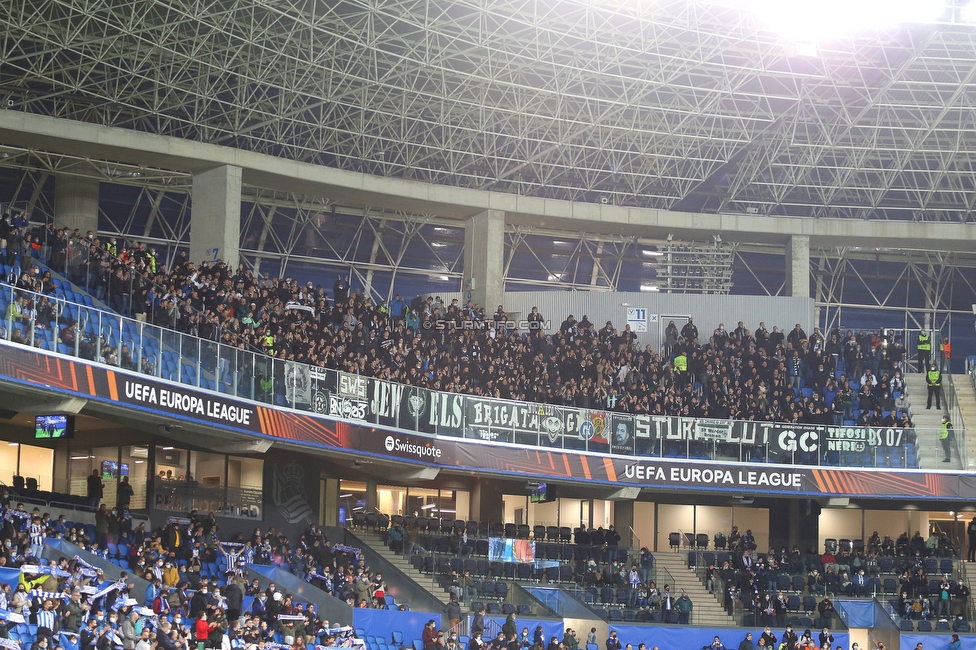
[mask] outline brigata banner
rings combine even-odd
[[[976,500],[976,475],[904,470],[824,468],[814,466],[825,452],[863,451],[902,444],[901,430],[893,428],[859,428],[773,423],[708,421],[660,416],[637,416],[594,409],[522,404],[394,386],[384,382],[319,370],[309,372],[309,388],[318,414],[268,406],[14,344],[0,343],[0,382],[85,398],[96,412],[100,404],[127,404],[137,412],[301,443],[313,447],[482,474],[574,481],[675,490],[700,489],[749,493]],[[731,463],[662,458],[660,444],[710,445],[737,444],[767,446],[771,458],[803,460],[811,465]],[[367,421],[372,417],[398,422],[400,430]],[[488,432],[488,437],[462,438],[467,429]],[[622,455],[635,443],[642,455]],[[347,414],[341,422],[329,417],[333,412]],[[405,433],[401,427],[418,427],[422,433]],[[510,443],[517,436],[536,445]]]

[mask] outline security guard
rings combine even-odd
[[[935,364],[930,364],[929,370],[926,377],[928,390],[927,403],[927,409],[931,409],[933,395],[935,396],[936,406],[937,410],[941,408],[941,372]]]
[[[673,368],[675,375],[675,380],[676,384],[683,385],[687,384],[687,378],[688,360],[685,352],[683,351],[679,351],[673,362]]]
[[[943,415],[940,433],[940,439],[944,452],[945,457],[943,462],[950,462],[951,458],[951,442],[954,435],[952,425],[948,415]]]
[[[925,330],[919,332],[917,339],[917,349],[920,372],[924,373],[930,364],[931,356],[931,335]]]

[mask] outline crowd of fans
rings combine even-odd
[[[254,274],[242,265],[233,270],[220,261],[195,265],[182,250],[170,268],[161,262],[152,246],[57,229],[51,223],[33,235],[43,244],[34,254],[40,265],[24,264],[16,286],[50,295],[56,288],[41,266],[65,268],[72,280],[105,300],[120,313],[243,350],[437,390],[632,413],[793,422],[901,426],[913,433],[902,378],[905,350],[887,331],[806,333],[799,324],[787,332],[761,323],[752,331],[741,322],[728,331],[723,324],[703,336],[691,318],[679,328],[673,321],[666,326],[664,349],[640,348],[629,326],[621,330],[608,321],[603,326],[569,315],[551,335],[539,329],[518,332],[501,305],[492,313],[470,301],[446,303],[437,297],[379,302],[351,291],[347,277],[337,277],[330,294],[322,285]],[[131,349],[83,340],[82,355],[138,370]],[[14,318],[37,314],[43,324],[53,326],[54,311],[49,304],[25,296]],[[266,400],[285,392],[261,370],[240,362],[237,372],[255,376]],[[70,322],[59,331],[60,340],[72,344],[78,334]],[[545,319],[535,308],[526,320],[539,324]],[[465,327],[465,323],[499,324],[495,327]]]
[[[336,546],[314,525],[293,542],[273,528],[220,541],[214,513],[170,521],[164,528],[149,532],[143,522],[134,527],[127,511],[100,506],[94,526],[73,525],[62,515],[55,519],[36,508],[28,512],[22,503],[12,506],[6,494],[0,503],[0,568],[20,568],[20,582],[6,582],[0,590],[1,634],[37,649],[81,650],[94,646],[99,650],[173,650],[191,648],[273,648],[305,650],[308,645],[346,646],[353,635],[349,629],[336,629],[318,617],[314,607],[278,588],[273,581],[263,589],[257,580],[245,579],[246,564],[273,564],[286,569],[356,607],[385,607],[383,576],[371,572],[356,548]],[[79,557],[41,560],[45,538],[63,539],[121,567],[121,579],[113,580]],[[150,585],[140,594],[130,576],[144,578]],[[36,624],[36,634],[19,636],[17,631]]]
[[[838,594],[853,597],[882,595],[882,584],[877,579],[883,574],[894,575],[900,600],[898,607],[904,618],[941,618],[951,620],[954,632],[970,631],[966,617],[970,592],[963,580],[953,581],[933,559],[955,557],[953,545],[946,534],[934,532],[925,540],[918,531],[910,538],[906,531],[895,540],[874,532],[864,547],[836,549],[830,546],[820,555],[813,548],[806,552],[771,549],[765,554],[760,553],[749,532],[741,536],[735,527],[729,535],[723,537],[731,557],[718,566],[711,562],[705,569],[704,578],[707,589],[714,590],[721,584],[725,594],[725,607],[730,614],[734,612],[738,603],[756,625],[783,626],[792,612],[799,611],[798,603],[790,606],[790,592],[821,598],[814,608],[808,605],[803,610],[814,610],[825,626],[835,612],[829,596]],[[802,576],[804,585],[798,591],[791,576]],[[785,576],[790,585],[786,590],[781,580]]]

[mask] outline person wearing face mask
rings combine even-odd
[[[258,597],[255,597],[251,605],[249,612],[251,615],[263,619],[266,614],[266,609],[265,605],[267,598],[266,593],[261,592]]]
[[[199,614],[206,611],[209,599],[208,586],[201,586],[201,587],[190,600],[189,613],[194,620],[198,620]]]
[[[157,578],[153,578],[147,587],[144,596],[143,606],[152,608],[155,601],[161,594],[161,581]]]
[[[162,582],[165,587],[173,588],[179,583],[179,571],[172,559],[167,558],[164,564],[163,569]]]
[[[48,638],[45,636],[39,635],[35,643],[31,646],[31,650],[48,650],[49,646]]]
[[[11,611],[12,611],[18,614],[23,614],[23,610],[25,606],[29,606],[30,602],[30,599],[24,584],[19,584],[11,600]]]
[[[94,646],[98,637],[98,622],[95,617],[90,617],[85,627],[81,630],[80,637],[80,648],[89,648]]]
[[[154,563],[151,570],[154,579],[158,580],[162,583],[164,568],[164,561],[162,558],[158,558]]]
[[[16,556],[11,539],[8,538],[4,541],[1,555],[6,558],[11,559]]]

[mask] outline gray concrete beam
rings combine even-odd
[[[504,289],[505,237],[505,212],[489,210],[470,217],[465,224],[465,248],[463,278],[464,295],[470,294],[473,301],[483,307],[490,316],[502,301]]]
[[[194,173],[225,165],[242,168],[242,183],[328,198],[343,204],[372,206],[464,219],[488,210],[503,210],[509,223],[584,232],[661,237],[671,233],[682,239],[709,239],[712,234],[721,233],[723,240],[786,245],[794,235],[808,236],[812,246],[850,246],[902,248],[920,248],[967,251],[976,249],[976,224],[860,220],[701,214],[563,201],[423,183],[351,172],[226,147],[14,111],[0,111],[0,143],[98,159]]]
[[[810,297],[810,278],[811,274],[810,259],[810,237],[805,235],[793,235],[786,247],[786,275],[787,279],[786,288],[788,295],[795,297]]]
[[[58,175],[55,180],[55,196],[54,213],[56,225],[73,230],[78,229],[83,236],[90,230],[97,235],[98,229],[99,203],[99,180],[95,178],[63,175]]]
[[[242,170],[238,167],[225,165],[212,169],[194,173],[193,182],[191,210],[190,259],[196,263],[221,259],[233,270],[238,266],[240,243],[241,188]]]

